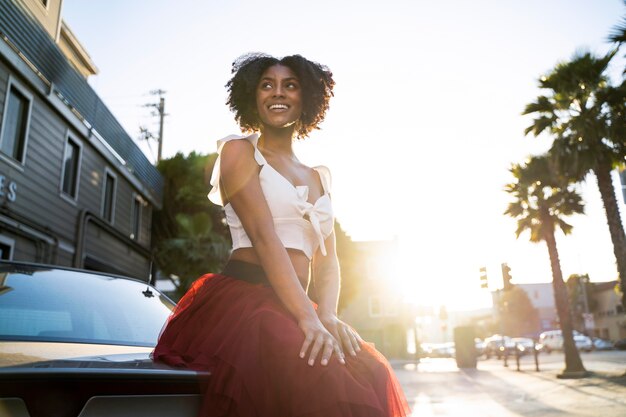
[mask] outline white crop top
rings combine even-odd
[[[323,255],[327,254],[324,241],[333,231],[334,220],[329,192],[331,184],[330,170],[322,165],[313,168],[318,172],[323,188],[324,194],[313,203],[308,202],[309,186],[295,186],[269,164],[258,149],[257,144],[259,137],[258,133],[247,136],[231,135],[217,141],[217,149],[218,157],[215,163],[210,182],[212,188],[207,196],[213,203],[224,206],[227,221],[233,241],[233,250],[253,246],[243,227],[241,222],[230,203],[224,205],[221,197],[220,186],[220,168],[221,152],[225,143],[232,140],[246,139],[254,146],[254,156],[256,161],[261,167],[259,175],[261,187],[273,218],[275,230],[284,247],[302,250],[310,260],[318,247]]]

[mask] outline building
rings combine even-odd
[[[117,273],[148,279],[151,261],[150,243],[152,210],[161,206],[163,179],[135,144],[87,82],[86,77],[96,72],[96,68],[82,46],[61,19],[62,0],[0,0],[0,256],[4,259],[42,262]]]
[[[537,333],[557,328],[558,324],[558,320],[552,283],[532,283],[528,284],[517,284],[515,285],[525,291],[533,306],[537,310],[539,318],[539,328],[537,329]]]
[[[595,308],[590,312],[592,320],[587,320],[587,328],[585,332],[589,335],[615,341],[626,337],[626,314],[621,303],[621,296],[617,289],[617,281],[592,283],[594,292],[591,296],[595,303]],[[559,321],[555,304],[552,283],[537,283],[535,284],[515,284],[526,292],[533,305],[538,310],[540,321],[540,332],[559,328]],[[586,329],[578,329],[582,332]]]
[[[608,282],[594,283],[594,290],[593,297],[596,302],[596,307],[593,316],[593,335],[601,338],[615,341],[626,338],[626,313],[621,303],[621,295],[616,289],[618,284],[616,280]]]
[[[374,344],[378,350],[389,357],[403,357],[407,355],[407,331],[413,328],[413,320],[407,314],[402,295],[398,289],[393,286],[393,265],[388,264],[394,260],[397,247],[397,241],[370,241],[366,242],[354,242],[360,260],[357,275],[363,278],[352,301],[340,312],[340,317],[355,328],[363,339]]]

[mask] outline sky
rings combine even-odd
[[[159,88],[167,92],[163,153],[166,158],[178,152],[214,153],[216,140],[239,130],[225,103],[231,64],[239,55],[254,51],[280,56],[297,53],[331,68],[336,82],[335,95],[322,128],[295,145],[299,159],[310,165],[327,164],[333,175],[333,205],[339,223],[354,240],[397,240],[399,248],[391,279],[410,301],[422,304],[445,304],[452,310],[491,306],[490,292],[479,289],[479,268],[486,265],[491,291],[501,287],[500,263],[510,264],[514,283],[551,282],[550,265],[545,245],[529,243],[527,234],[515,239],[515,221],[502,215],[510,198],[502,189],[510,181],[509,166],[550,148],[550,137],[523,136],[532,119],[520,113],[540,94],[537,79],[580,50],[604,55],[612,47],[605,39],[626,11],[622,0],[495,0],[331,1],[177,0],[87,2],[83,0],[64,0],[62,15],[98,67],[99,74],[90,78],[90,83],[133,138],[139,138],[139,125],[158,132],[158,121],[144,105],[158,100],[148,92]],[[617,277],[611,242],[594,176],[580,186],[586,202],[586,215],[572,218],[573,234],[557,236],[564,275],[588,273],[593,281],[610,281]],[[609,71],[617,82],[626,63],[620,56]],[[143,142],[141,146],[152,161],[156,152]],[[626,214],[616,175],[615,179],[622,215]]]

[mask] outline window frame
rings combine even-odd
[[[117,194],[117,175],[109,167],[105,167],[104,172],[102,184],[101,197],[101,203],[100,214],[102,219],[113,225],[115,221],[115,210]],[[113,188],[111,206],[111,217],[109,220],[105,215],[106,188],[107,180],[108,176],[112,177],[113,183]]]
[[[75,136],[68,131],[65,136],[65,144],[63,150],[61,165],[61,174],[59,186],[59,192],[60,196],[70,203],[77,204],[79,192],[81,172],[82,163],[83,145]],[[70,141],[77,145],[78,149],[78,156],[75,183],[75,196],[70,195],[63,190],[63,186],[65,177],[65,157]]]
[[[9,253],[9,258],[5,259],[4,258],[0,258],[0,259],[5,260],[13,260],[13,258],[15,250],[15,240],[4,235],[0,234],[0,244],[6,245],[10,248]]]
[[[137,192],[133,192],[132,196],[133,196],[131,205],[130,226],[130,238],[138,242],[140,241],[143,221],[143,214],[142,216],[143,209],[146,205],[145,200]],[[135,235],[134,231],[135,221],[135,204],[138,203],[138,208],[139,208],[137,220],[137,235]]]
[[[7,106],[12,88],[13,88],[28,101],[26,120],[23,138],[24,142],[22,151],[21,160],[17,160],[1,151],[0,152],[0,158],[20,170],[23,171],[26,162],[29,134],[30,136],[30,124],[31,120],[34,96],[18,81],[11,75],[9,75],[6,88],[2,111],[2,123],[0,127],[0,147],[5,133],[7,113]]]

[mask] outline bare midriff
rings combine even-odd
[[[300,250],[287,248],[287,252],[289,256],[297,276],[303,288],[306,289],[309,281],[309,267],[310,261],[306,255]],[[253,248],[240,248],[233,251],[229,259],[247,262],[253,264],[262,265],[262,264],[256,252]]]

